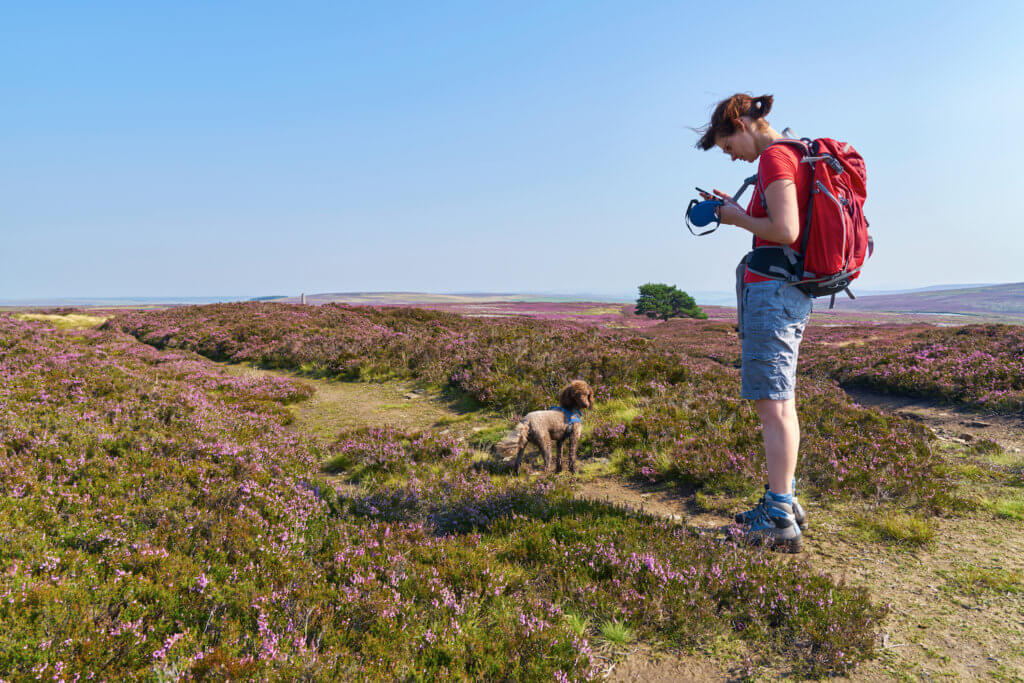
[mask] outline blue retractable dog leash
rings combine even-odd
[[[701,201],[697,199],[692,199],[688,207],[685,216],[685,223],[693,236],[702,236],[710,234],[717,230],[721,223],[721,214],[720,210],[724,202],[718,199]],[[745,180],[743,184],[733,197],[733,201],[738,201],[747,188],[747,187],[757,182],[757,176],[753,175]],[[694,226],[701,227],[709,225],[712,221],[716,222],[713,228],[699,232],[694,231]],[[700,192],[705,192],[699,188],[695,188]]]

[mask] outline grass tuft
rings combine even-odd
[[[934,537],[934,530],[923,517],[899,513],[890,514],[862,515],[855,518],[854,522],[855,526],[865,532],[872,540],[901,546],[922,547],[930,543]]]
[[[589,619],[573,613],[565,613],[565,619],[566,623],[572,632],[576,634],[578,637],[582,637],[586,634],[590,624]]]
[[[601,634],[609,643],[620,646],[624,646],[635,640],[635,632],[625,624],[617,620],[613,619],[605,622],[601,625],[600,630]]]
[[[1019,521],[1024,521],[1024,499],[1012,497],[1003,497],[986,501],[986,507],[998,516]]]
[[[968,565],[946,574],[947,584],[950,588],[961,592],[970,593],[981,591],[993,593],[1024,593],[1024,573],[1018,570],[1008,570],[1000,568],[985,568]]]

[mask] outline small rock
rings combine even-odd
[[[412,392],[405,394],[404,398],[409,399],[416,399],[421,397],[415,392]]]
[[[968,421],[962,421],[961,424],[966,427],[977,428],[981,428],[990,427],[992,424],[976,420],[970,420]]]

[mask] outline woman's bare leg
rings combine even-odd
[[[788,494],[793,492],[792,485],[797,463],[800,435],[798,418],[794,399],[777,400],[765,399],[755,401],[755,408],[762,423],[769,487],[773,493]]]

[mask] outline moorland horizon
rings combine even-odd
[[[200,304],[242,301],[263,301],[298,300],[303,295],[316,302],[327,297],[359,297],[378,298],[402,296],[435,297],[439,302],[462,298],[476,300],[486,297],[507,301],[532,300],[617,302],[635,301],[636,293],[577,290],[532,290],[526,289],[513,291],[404,289],[382,290],[357,290],[279,294],[143,295],[128,294],[99,296],[80,296],[76,295],[0,298],[0,306],[8,307],[31,306],[98,306],[139,302],[152,303],[177,303]],[[1001,288],[1024,285],[1024,281],[1003,283],[953,283],[891,289],[876,289],[853,287],[859,297],[871,297],[903,294],[987,288]],[[727,305],[735,296],[732,291],[686,289],[696,300],[699,305]]]

